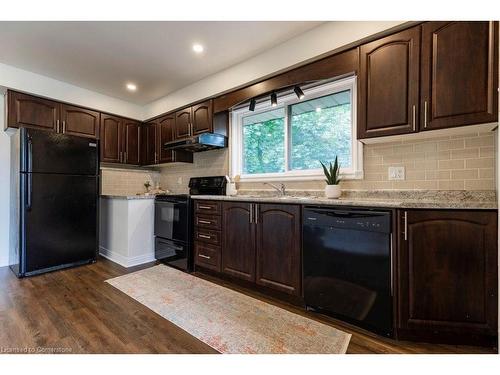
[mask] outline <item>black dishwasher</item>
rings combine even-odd
[[[324,313],[388,337],[393,337],[392,269],[391,213],[389,211],[362,209],[342,209],[306,206],[303,213],[303,277],[304,299],[308,309]]]

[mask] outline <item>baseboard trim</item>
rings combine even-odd
[[[105,248],[100,245],[99,250],[100,255],[109,260],[122,266],[127,268],[151,262],[155,260],[154,254],[148,254],[132,257],[126,257],[114,251]]]

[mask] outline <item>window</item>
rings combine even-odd
[[[256,104],[256,111],[249,111],[247,106],[233,111],[231,135],[231,175],[240,175],[242,180],[264,181],[277,180],[324,179],[320,162],[327,163],[334,160],[337,154],[341,168],[341,173],[344,178],[362,178],[362,147],[356,138],[355,109],[355,76],[303,90],[306,96],[300,101],[293,93],[280,96],[277,107],[272,107],[269,101]]]

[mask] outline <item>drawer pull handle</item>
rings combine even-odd
[[[211,257],[206,255],[200,254],[199,253],[199,257],[201,257],[207,259],[211,259]]]
[[[207,239],[211,239],[211,236],[206,235],[202,234],[198,234],[198,237]]]
[[[210,206],[205,206],[199,205],[198,208],[201,209],[212,209],[212,207]]]
[[[198,223],[203,224],[212,224],[212,222],[204,220],[198,220]]]

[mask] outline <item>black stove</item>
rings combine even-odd
[[[211,177],[199,177],[191,178],[189,184],[189,194],[160,194],[155,197],[155,222],[154,226],[155,244],[155,258],[163,263],[188,272],[192,271],[193,267],[192,242],[192,212],[190,195],[225,195],[226,185],[226,178],[223,176],[215,176]]]

